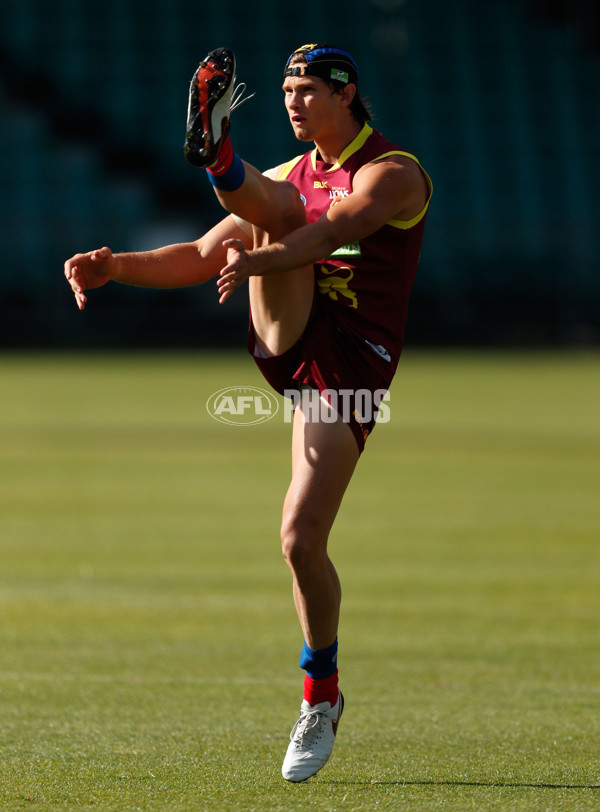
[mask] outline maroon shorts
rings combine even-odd
[[[251,319],[248,342],[248,349],[266,381],[281,395],[304,388],[338,393],[342,390],[363,393],[370,392],[377,406],[382,394],[389,388],[393,371],[387,377],[368,362],[366,355],[370,350],[365,347],[365,355],[359,350],[355,341],[342,331],[330,309],[321,303],[321,295],[317,294],[303,334],[294,345],[282,354],[264,358],[255,356],[255,335]],[[347,414],[348,422],[356,440],[360,454],[364,450],[365,442],[374,427],[377,415],[375,409],[371,408],[359,414],[352,407]]]

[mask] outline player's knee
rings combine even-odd
[[[281,181],[277,183],[278,188],[277,215],[280,222],[280,228],[286,233],[300,227],[306,223],[306,215],[305,208],[297,188],[290,181]]]
[[[290,182],[285,181],[287,188],[287,193],[290,199],[289,205],[291,214],[297,219],[301,220],[303,223],[307,223],[306,206],[304,199],[295,185]]]
[[[306,515],[294,515],[284,516],[281,529],[282,552],[285,560],[292,571],[297,572],[305,571],[315,565],[320,557],[325,554],[327,537],[317,518]]]

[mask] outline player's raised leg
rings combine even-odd
[[[252,322],[257,350],[264,356],[271,356],[283,353],[295,344],[303,333],[309,318],[315,293],[314,272],[312,265],[286,272],[267,276],[251,276],[248,280]],[[275,224],[268,232],[254,228],[254,248],[280,239],[293,229],[288,228],[290,216],[283,223]],[[294,199],[300,207],[296,217],[296,228],[305,223],[305,210],[296,195]]]
[[[184,153],[189,163],[196,167],[205,168],[219,200],[226,210],[255,225],[268,230],[272,223],[272,216],[276,211],[285,218],[286,208],[280,208],[272,182],[252,166],[243,161],[234,150],[229,136],[231,112],[251,97],[242,98],[246,84],[235,85],[235,57],[232,51],[226,48],[219,48],[209,52],[201,62],[192,79],[189,92],[188,114]]]
[[[191,82],[187,129],[184,151],[187,159],[193,166],[205,167],[218,199],[226,210],[254,225],[254,246],[258,247],[277,240],[306,223],[306,215],[299,193],[291,183],[272,180],[244,161],[234,152],[229,136],[229,114],[241,101],[244,85],[238,86],[242,93],[235,89],[235,57],[229,49],[220,48],[210,52],[200,64]],[[249,280],[250,302],[257,349],[263,355],[278,355],[292,346],[302,334],[311,310],[314,291],[314,274],[312,266],[302,268],[269,277],[254,277]]]

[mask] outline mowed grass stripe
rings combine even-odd
[[[297,666],[301,639],[291,602],[289,575],[279,553],[278,523],[289,472],[290,427],[279,418],[253,428],[221,426],[205,412],[209,395],[228,385],[264,385],[249,359],[236,354],[6,355],[0,359],[3,393],[0,405],[0,709],[3,725],[1,809],[439,809],[597,809],[599,799],[598,743],[600,503],[600,360],[596,354],[468,354],[407,352],[391,392],[391,423],[376,428],[344,502],[330,544],[344,587],[340,658],[347,707],[331,764],[306,786],[288,786],[278,772],[300,699],[301,673]]]

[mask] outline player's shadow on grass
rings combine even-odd
[[[473,781],[449,780],[404,780],[350,781],[327,781],[331,784],[374,786],[380,785],[387,786],[438,786],[471,787],[507,788],[561,789],[585,789],[600,790],[600,784],[571,784],[567,783],[529,782]]]

